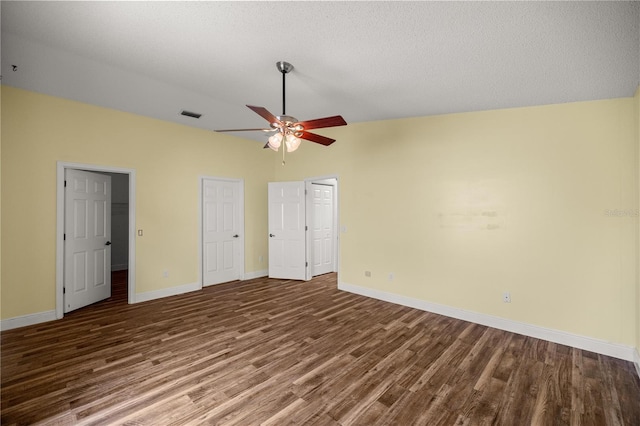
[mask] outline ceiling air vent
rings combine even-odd
[[[203,115],[201,114],[189,111],[183,110],[181,111],[181,115],[198,119]]]

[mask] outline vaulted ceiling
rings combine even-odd
[[[264,126],[264,120],[246,108],[246,104],[264,106],[276,115],[282,112],[281,75],[274,64],[283,59],[296,67],[287,77],[287,113],[301,120],[340,114],[350,123],[408,117],[632,96],[640,81],[640,2],[376,2],[23,2],[1,1],[2,84],[207,129]],[[199,120],[179,115],[182,109],[203,114]],[[256,132],[237,135],[263,141],[266,135]]]

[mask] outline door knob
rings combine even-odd
[[[274,236],[275,238],[275,235],[270,233],[269,236],[273,238]]]
[[[110,241],[108,241],[104,244],[108,246],[112,244]]]
[[[237,234],[233,235],[233,238],[238,238],[239,236],[240,235]]]

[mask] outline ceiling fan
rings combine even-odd
[[[270,148],[277,152],[283,141],[287,152],[293,152],[298,148],[302,139],[306,140],[327,146],[335,142],[335,139],[330,138],[310,132],[307,130],[323,128],[342,126],[347,124],[345,120],[339,115],[322,118],[303,121],[299,121],[294,117],[286,115],[285,102],[285,88],[286,74],[293,70],[293,65],[287,62],[280,61],[276,63],[277,68],[282,74],[282,115],[276,116],[263,107],[246,105],[250,109],[268,121],[270,128],[264,129],[232,129],[214,130],[218,132],[258,131],[275,132],[269,139],[264,148]],[[285,149],[283,146],[283,160]]]

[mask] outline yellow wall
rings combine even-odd
[[[245,178],[246,222],[246,272],[266,269],[266,182],[332,174],[340,175],[340,221],[348,230],[341,235],[340,278],[343,282],[631,346],[640,342],[638,315],[640,303],[637,279],[637,193],[638,97],[589,102],[364,123],[317,132],[339,139],[329,148],[306,143],[281,166],[278,154],[257,148],[255,142],[10,88],[2,87],[2,319],[55,309],[55,161],[79,162],[137,169],[137,227],[145,229],[145,236],[136,240],[138,293],[197,282],[198,176],[207,175]],[[503,291],[511,292],[512,304],[505,304],[500,300]],[[164,269],[171,270],[169,279],[161,277]],[[264,264],[258,264],[259,255],[265,256]]]
[[[273,173],[268,154],[254,142],[193,128],[2,86],[2,199],[2,319],[55,310],[56,161],[61,161],[136,169],[136,227],[144,229],[144,236],[136,239],[136,289],[138,293],[198,282],[198,197],[199,177],[203,175],[245,179],[245,216],[246,272],[266,269],[266,263],[258,264],[258,256],[267,254],[266,187]],[[163,270],[169,270],[169,278],[163,278]]]
[[[2,162],[2,134],[1,130],[2,122],[1,118],[2,116],[2,87],[0,84],[0,319],[5,318],[1,315],[3,314],[2,305],[2,243],[1,245],[2,237],[2,196],[1,198],[2,178],[1,168]]]
[[[339,140],[329,148],[307,144],[290,156],[284,168],[274,161],[276,180],[293,180],[338,173],[340,185],[340,222],[348,231],[341,234],[341,261],[339,278],[342,282],[621,344],[636,346],[636,278],[637,140],[634,136],[634,99],[620,99],[354,124],[321,132]],[[511,292],[512,304],[501,302],[504,291]],[[373,274],[365,278],[365,269]]]
[[[637,299],[636,308],[636,330],[637,334],[636,341],[636,355],[640,357],[640,235],[637,243],[638,253],[638,263],[636,266],[638,275],[637,280],[636,301]],[[640,87],[639,85],[634,97],[635,102],[636,132],[636,144],[638,151],[638,162],[637,179],[639,179],[639,191],[640,189]],[[640,193],[638,193],[638,205],[640,209]],[[639,227],[638,231],[640,231],[640,222]],[[637,368],[640,368],[639,364]]]

